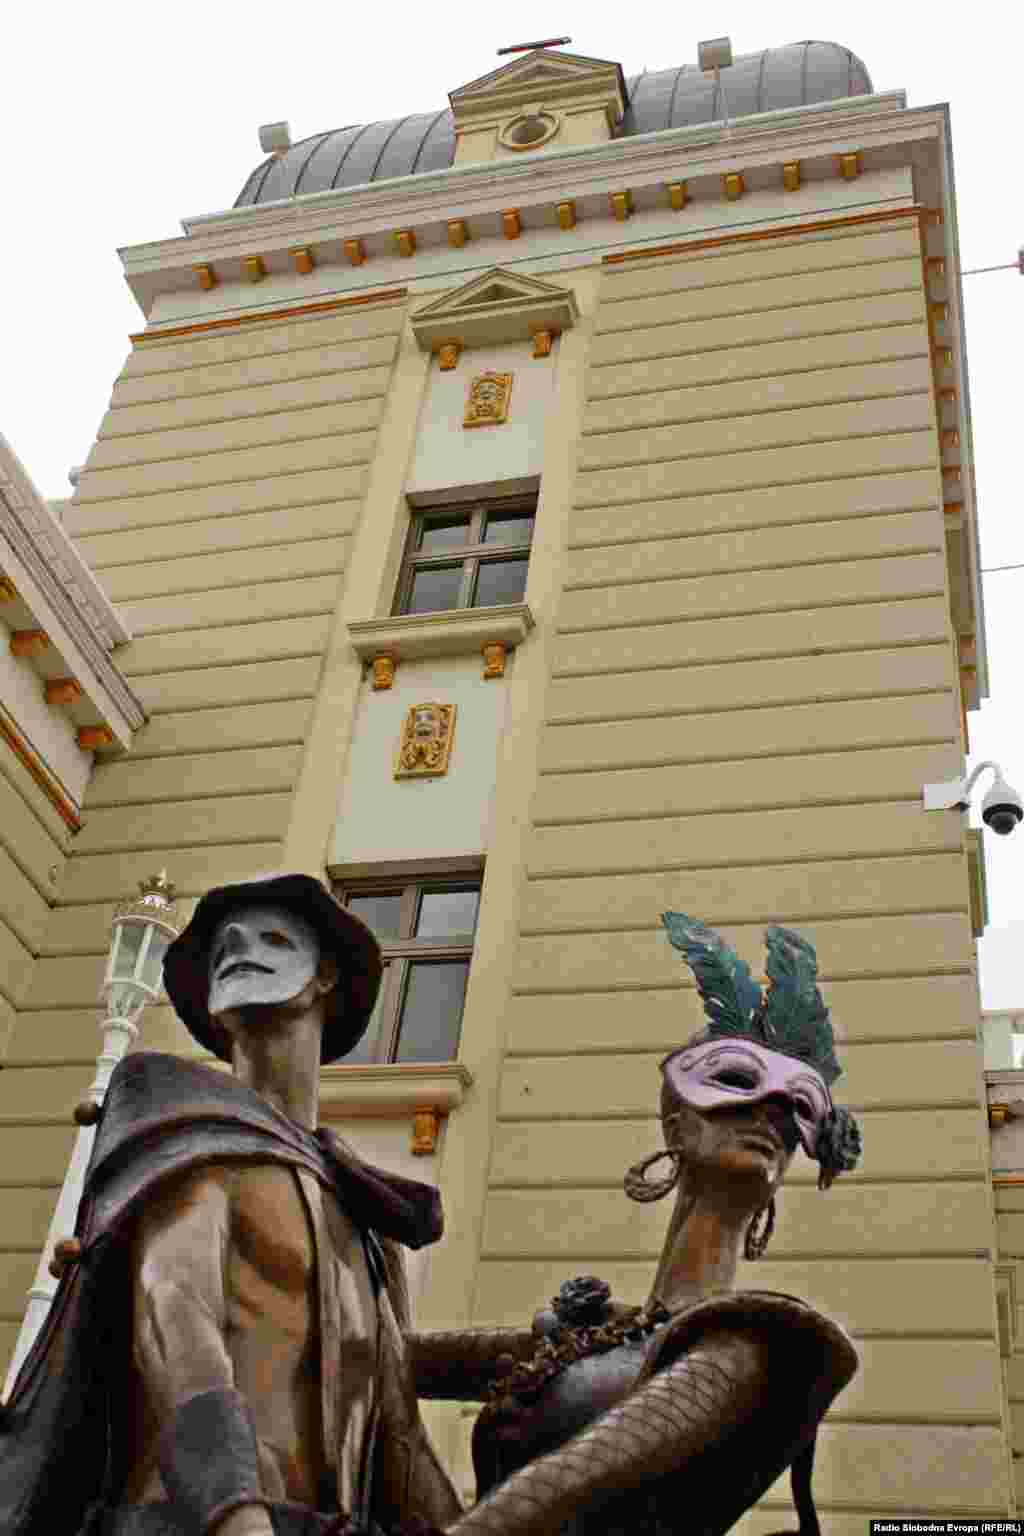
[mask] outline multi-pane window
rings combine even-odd
[[[495,500],[472,506],[416,511],[413,515],[396,601],[395,613],[410,614],[520,603],[524,596],[536,505],[536,497]]]
[[[381,945],[385,972],[376,1006],[365,1037],[344,1062],[442,1062],[456,1058],[480,895],[479,878],[341,882],[334,889],[343,904],[372,929]]]

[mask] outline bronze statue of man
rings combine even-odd
[[[422,1429],[407,1338],[409,1321],[400,1246],[420,1247],[442,1233],[438,1191],[365,1165],[329,1131],[316,1129],[320,1065],[350,1051],[365,1031],[381,979],[380,951],[373,934],[312,878],[294,875],[210,890],[165,959],[165,987],[192,1036],[232,1065],[233,1076],[159,1053],[134,1052],[115,1071],[104,1103],[77,1223],[77,1260],[63,1277],[49,1317],[0,1417],[0,1529],[12,1536],[312,1536],[316,1532],[397,1528],[411,1520],[446,1525],[462,1508]]]

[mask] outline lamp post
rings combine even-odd
[[[138,1021],[146,1005],[160,997],[164,954],[179,929],[174,887],[164,872],[139,882],[139,896],[117,908],[113,917],[111,946],[99,995],[103,1012],[100,1028],[102,1043],[93,1083],[73,1114],[79,1130],[33,1284],[3,1392],[8,1397],[21,1366],[45,1318],[67,1256],[74,1252],[78,1241],[72,1237],[101,1107],[114,1069],[138,1036]]]

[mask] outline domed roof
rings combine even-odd
[[[354,125],[314,135],[292,146],[281,156],[267,158],[248,178],[234,206],[245,206],[447,168],[454,162],[455,138],[452,112],[448,109],[365,125]],[[806,41],[736,58],[723,77],[729,115],[734,118],[872,93],[873,87],[865,65],[851,51],[832,42]],[[628,101],[620,132],[623,137],[715,121],[723,117],[719,85],[694,64],[642,74],[627,81]]]

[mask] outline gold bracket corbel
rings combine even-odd
[[[411,1150],[412,1154],[416,1156],[432,1155],[436,1151],[437,1141],[442,1116],[435,1107],[415,1109],[413,1116]]]
[[[389,690],[393,685],[396,668],[396,660],[392,655],[382,654],[373,658],[372,665],[372,687],[374,691]]]

